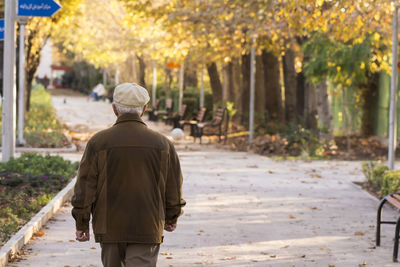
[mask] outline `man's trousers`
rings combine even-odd
[[[104,267],[156,267],[160,244],[152,244],[112,243],[100,243],[102,249],[101,256],[102,262]]]

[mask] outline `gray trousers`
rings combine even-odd
[[[156,267],[160,244],[152,244],[112,243],[100,243],[102,249],[101,254],[102,263],[104,267]]]

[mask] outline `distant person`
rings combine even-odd
[[[102,86],[104,85],[100,83],[98,84],[93,88],[92,93],[88,96],[91,97],[96,101],[100,100],[103,95],[104,97],[104,95],[106,91],[104,86]]]
[[[125,83],[119,85],[115,88],[112,107],[117,119],[116,123],[110,128],[99,132],[90,139],[87,145],[79,167],[78,176],[72,200],[72,214],[76,222],[76,239],[81,242],[89,240],[89,222],[91,214],[95,241],[100,243],[102,249],[101,256],[104,267],[111,267],[156,266],[160,245],[163,240],[163,230],[173,232],[177,226],[177,220],[181,213],[185,202],[182,198],[182,175],[179,160],[173,145],[166,137],[149,129],[141,119],[150,98],[146,89],[134,83]]]
[[[48,77],[47,76],[46,74],[43,79],[43,87],[44,85],[45,89],[49,89],[48,88],[50,82]]]

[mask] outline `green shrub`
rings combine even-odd
[[[373,170],[375,169],[376,163],[372,161],[370,161],[362,164],[362,171],[368,183],[372,185],[373,183]]]
[[[380,192],[382,197],[392,193],[399,192],[400,186],[400,170],[387,170],[383,175],[383,179]]]
[[[379,188],[381,187],[385,179],[385,174],[388,170],[388,167],[380,164],[379,164],[373,169],[372,174],[372,181],[374,185],[375,186]]]
[[[76,171],[78,167],[78,163],[72,163],[68,160],[65,160],[60,156],[41,155],[36,153],[24,153],[18,158],[12,158],[7,162],[0,162],[0,172],[4,172],[35,175],[56,175],[63,176],[68,178],[72,178],[76,175]]]
[[[387,171],[388,171],[388,167],[384,165],[371,161],[367,162],[362,164],[362,171],[369,185],[374,187],[375,189],[380,190],[384,182],[385,176],[384,176]]]
[[[13,234],[44,206],[51,201],[52,197],[65,187],[65,186],[76,174],[78,163],[73,163],[58,156],[52,156],[48,155],[44,156],[32,153],[27,153],[16,159],[13,158],[9,161],[5,163],[0,163],[0,248],[7,240]]]
[[[283,136],[287,140],[288,144],[288,150],[292,154],[300,154],[308,156],[314,156],[318,154],[322,148],[322,144],[319,139],[316,133],[309,129],[304,128],[303,126],[299,124],[289,123],[287,127],[286,127],[284,131]]]

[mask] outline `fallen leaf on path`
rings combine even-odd
[[[268,253],[266,252],[260,252],[260,254],[264,255],[268,255]]]
[[[335,267],[335,265],[329,264],[328,267]]]
[[[236,259],[236,256],[231,256],[233,257],[227,257],[220,259],[223,260],[232,260]]]
[[[315,207],[310,207],[310,210],[317,210],[319,208]]]
[[[96,248],[95,247],[91,247],[90,249],[95,250]]]
[[[322,178],[322,176],[318,174],[310,174],[310,177],[313,178]]]
[[[359,267],[362,267],[367,266],[369,265],[365,262],[364,262],[360,264],[359,263]]]
[[[288,245],[281,247],[283,249],[284,248],[288,248],[290,246]]]
[[[302,255],[301,258],[305,258],[306,256],[307,255]]]
[[[276,258],[276,255],[270,255],[270,258]]]
[[[167,259],[173,259],[173,257],[169,256],[167,257],[165,258]]]
[[[274,172],[270,170],[269,169],[268,173],[273,174]]]
[[[34,236],[40,237],[44,235],[45,233],[45,231],[43,230],[41,230],[33,234],[36,235]]]
[[[69,242],[75,242],[75,240],[69,240]]]
[[[168,252],[162,252],[159,254],[164,255],[172,255],[172,253]]]
[[[290,215],[289,218],[291,219],[295,219],[297,217]]]
[[[201,232],[201,233],[205,231],[202,229],[200,229],[199,232]]]
[[[362,236],[365,234],[361,232],[355,232],[354,235],[358,236]]]
[[[247,168],[258,168],[258,165],[248,165]]]

